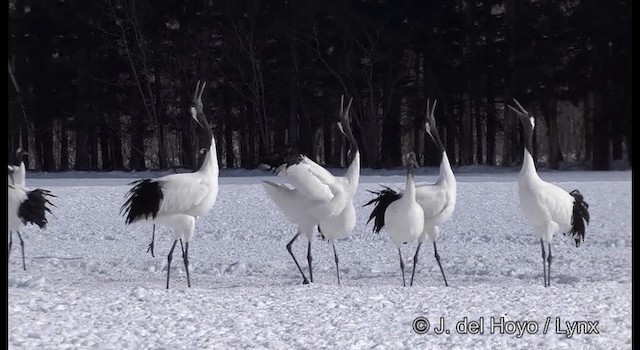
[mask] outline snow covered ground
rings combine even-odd
[[[590,205],[591,220],[584,243],[577,249],[570,238],[556,235],[553,244],[552,286],[544,289],[540,245],[521,214],[516,193],[516,171],[458,172],[458,203],[451,221],[442,226],[438,248],[450,287],[445,288],[430,244],[423,247],[413,287],[402,287],[397,253],[384,231],[378,235],[371,232],[372,224],[365,226],[371,207],[361,207],[373,196],[365,190],[378,188],[378,183],[403,186],[404,179],[400,172],[370,172],[362,178],[356,198],[358,224],[351,236],[336,245],[340,259],[342,285],[337,286],[332,248],[318,237],[313,242],[314,284],[301,286],[301,278],[285,247],[295,231],[265,196],[260,182],[264,177],[228,173],[220,179],[221,187],[215,208],[197,221],[195,237],[189,250],[192,287],[188,288],[180,252],[174,255],[170,290],[165,290],[167,254],[173,239],[166,228],[156,230],[156,258],[146,252],[152,234],[149,226],[125,226],[119,210],[129,183],[137,174],[28,174],[27,184],[50,189],[56,194],[54,214],[45,232],[33,226],[24,229],[27,271],[23,271],[17,236],[9,262],[8,293],[8,344],[10,349],[115,349],[294,348],[299,349],[342,348],[488,348],[631,349],[631,172],[541,172],[541,177],[568,190],[578,188]],[[306,270],[306,243],[303,238],[294,244],[294,252]],[[431,323],[425,335],[411,329],[415,318],[425,316]],[[415,245],[403,246],[406,268],[410,272]],[[434,168],[418,176],[419,181],[435,181]],[[449,332],[435,333],[442,318]]]

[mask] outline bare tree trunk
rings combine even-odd
[[[85,129],[82,127],[76,129],[76,152],[74,170],[86,171],[90,170],[89,158],[88,145],[88,134]]]
[[[584,109],[584,151],[583,162],[589,162],[592,158],[592,147],[593,139],[592,141],[593,109],[593,93],[588,93],[583,97]]]
[[[141,114],[136,116],[132,117],[131,140],[130,161],[129,167],[133,170],[140,171],[146,170],[145,157],[144,130],[145,128],[144,119]]]
[[[471,99],[468,93],[464,93],[462,96],[462,101],[463,105],[462,110],[462,115],[460,129],[461,144],[460,151],[460,165],[469,165],[473,163],[472,125],[471,106]]]
[[[486,140],[487,144],[486,155],[486,165],[495,165],[495,159],[496,137],[497,116],[495,107],[495,103],[494,99],[492,95],[487,95],[487,104],[488,108],[486,109],[487,117],[487,126]]]
[[[60,139],[61,139],[60,146],[60,170],[65,171],[69,170],[69,151],[68,132],[67,121],[63,119],[61,122],[61,126]]]
[[[474,113],[473,113],[475,121],[476,143],[475,141],[476,149],[476,164],[484,164],[483,143],[483,135],[487,135],[484,129],[483,120],[479,113],[479,108],[474,108]]]
[[[547,122],[548,129],[549,155],[549,165],[551,169],[559,169],[559,165],[562,160],[562,154],[560,149],[559,134],[559,127],[557,117],[557,99],[551,94],[545,102],[544,108],[545,118]]]
[[[90,155],[90,170],[95,170],[99,169],[98,158],[99,160],[98,153],[98,148],[99,148],[98,144],[97,129],[96,122],[98,118],[98,114],[93,114],[94,120],[89,127],[89,138],[88,143],[89,141]]]
[[[41,153],[43,157],[42,170],[47,171],[53,171],[56,169],[55,164],[55,159],[53,153],[53,124],[50,118],[44,124],[42,130],[42,149]]]
[[[604,101],[605,97],[601,91],[594,92],[593,127],[594,132],[592,137],[593,143],[592,147],[593,151],[593,157],[592,164],[593,170],[609,170],[610,168],[609,158],[610,154],[609,131],[609,117],[608,104]]]
[[[107,123],[106,116],[102,116],[100,123],[100,136],[99,134],[100,141],[100,145],[102,164],[102,169],[106,171],[113,170],[113,164],[111,154],[110,155],[111,148],[109,144],[110,139],[109,135],[110,131]]]
[[[515,68],[513,64],[517,55],[516,44],[517,38],[516,25],[518,16],[516,7],[518,3],[516,0],[505,0],[505,13],[507,32],[507,45],[510,58],[508,61],[509,65],[507,82],[504,95],[505,99],[505,103],[503,119],[503,143],[502,166],[509,167],[516,158],[514,151],[514,141],[516,138],[516,132],[518,124],[514,123],[514,119],[511,111],[506,106],[509,102],[510,104],[515,94],[516,86]]]

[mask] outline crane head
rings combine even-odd
[[[15,171],[15,168],[13,166],[9,165],[8,166],[8,175],[11,181],[11,185],[10,186],[14,184],[14,180],[13,175]]]
[[[420,167],[418,163],[414,151],[410,152],[406,155],[406,166],[410,174],[413,174],[414,170]]]
[[[437,100],[434,100],[433,106],[430,103],[430,98],[427,101],[426,119],[425,126],[425,130],[434,141],[440,151],[440,152],[444,152],[444,145],[441,140],[437,129],[436,122],[434,114],[435,108],[437,104]]]
[[[351,97],[345,109],[344,104],[344,95],[341,95],[340,107],[339,112],[339,119],[337,123],[338,127],[340,131],[349,141],[350,145],[349,149],[347,153],[347,158],[350,164],[352,162],[356,152],[358,151],[358,147],[357,142],[353,134],[350,126],[349,113],[353,100]]]
[[[345,128],[349,129],[350,124],[349,123],[349,113],[353,98],[350,98],[350,99],[345,109],[344,106],[344,95],[342,95],[341,98],[339,113],[339,119],[338,123],[337,123],[340,130],[345,136],[348,136],[346,130],[345,132]]]
[[[524,127],[530,127],[532,130],[535,126],[535,121],[532,115],[514,98],[513,99],[514,103],[515,102],[519,109],[517,109],[512,106],[508,104],[507,105],[519,118]]]
[[[202,98],[203,92],[207,82],[202,82],[198,81],[197,84],[192,101],[191,107],[190,108],[190,112],[192,117],[200,126],[204,127],[203,123],[200,119],[200,116],[204,117]]]

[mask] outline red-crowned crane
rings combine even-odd
[[[532,156],[533,132],[535,125],[535,121],[533,117],[515,98],[514,101],[519,109],[507,105],[519,118],[524,130],[525,140],[523,164],[518,179],[518,195],[522,212],[531,225],[540,241],[542,250],[544,287],[550,286],[551,279],[550,275],[552,258],[551,249],[551,242],[554,235],[560,232],[573,238],[577,248],[584,239],[585,231],[585,222],[588,226],[589,220],[588,204],[584,199],[581,193],[577,190],[569,192],[540,178],[537,173],[534,160]],[[548,247],[548,256],[545,252],[545,242]]]
[[[427,112],[426,131],[434,141],[441,157],[440,170],[439,176],[434,184],[416,184],[416,200],[423,210],[424,214],[424,226],[422,234],[418,239],[418,245],[413,263],[415,272],[415,267],[418,261],[418,252],[422,243],[429,238],[433,243],[435,257],[441,271],[444,281],[446,287],[448,284],[446,278],[437,249],[436,242],[439,236],[439,226],[450,219],[455,209],[456,199],[456,180],[451,167],[444,145],[439,136],[434,115],[434,112],[437,102],[436,100],[431,108],[429,100],[427,102]],[[413,283],[413,275],[411,284]]]
[[[349,111],[352,99],[345,110],[344,106],[344,102],[342,97],[339,114],[340,120],[337,125],[349,142],[349,149],[347,152],[347,162],[349,166],[344,177],[338,177],[337,180],[343,182],[349,198],[349,200],[343,211],[338,215],[334,217],[326,217],[320,218],[318,225],[318,230],[321,234],[332,246],[336,265],[337,281],[340,285],[340,273],[338,256],[336,251],[335,244],[336,240],[345,238],[354,230],[356,223],[356,213],[353,199],[357,190],[359,182],[360,166],[360,155],[357,143],[350,126],[349,115]]]
[[[133,188],[127,193],[126,200],[120,211],[126,216],[126,224],[141,222],[164,225],[172,229],[174,233],[174,241],[168,255],[167,276],[166,288],[169,289],[170,269],[174,249],[178,240],[185,241],[183,259],[187,276],[188,287],[191,287],[188,265],[188,252],[189,244],[194,234],[196,218],[207,213],[213,206],[217,198],[219,169],[215,141],[211,128],[203,111],[202,96],[206,84],[198,81],[190,110],[192,118],[199,124],[201,132],[207,142],[201,152],[206,152],[206,156],[199,170],[189,173],[172,174],[155,179],[145,179],[132,182]]]
[[[321,223],[323,235],[332,241],[349,233],[355,224],[355,208],[352,212],[349,208],[357,188],[359,179],[359,154],[350,128],[348,116],[352,100],[343,109],[343,98],[341,98],[340,117],[338,124],[340,131],[350,140],[351,163],[347,172],[344,177],[337,177],[304,155],[293,149],[289,149],[285,152],[273,155],[264,159],[263,164],[274,171],[278,176],[283,177],[288,184],[279,184],[269,181],[263,181],[265,192],[287,219],[297,226],[296,233],[290,242],[286,246],[303,278],[303,284],[310,283],[292,252],[292,245],[300,234],[304,234],[308,241],[307,254],[310,281],[313,282],[311,247],[311,240],[317,226]],[[337,264],[337,255],[334,248],[334,256]]]
[[[390,188],[386,187],[379,191],[370,191],[378,196],[364,205],[365,206],[375,204],[367,223],[374,218],[374,232],[379,233],[383,227],[398,251],[403,281],[403,286],[406,286],[404,268],[404,263],[401,252],[401,245],[415,241],[422,235],[424,224],[424,213],[421,207],[416,200],[416,190],[414,176],[415,169],[419,167],[414,153],[410,152],[406,157],[407,176],[405,188],[402,192],[398,192]],[[415,264],[413,271],[415,274]]]
[[[13,181],[14,172],[17,168],[9,167],[8,172],[9,179],[8,188],[8,198],[7,202],[8,212],[8,229],[10,237],[8,248],[8,256],[10,255],[12,244],[12,233],[16,232],[19,238],[22,252],[23,269],[26,270],[24,250],[24,242],[20,232],[20,229],[28,224],[34,224],[44,230],[48,222],[46,216],[46,212],[51,213],[50,206],[54,205],[49,201],[49,197],[56,197],[50,191],[43,189],[39,189],[31,190]]]

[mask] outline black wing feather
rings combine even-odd
[[[57,197],[49,191],[44,189],[36,189],[31,191],[27,192],[27,199],[21,203],[18,209],[18,216],[25,225],[28,223],[34,224],[43,229],[45,228],[48,222],[46,216],[46,212],[51,213],[50,208],[46,205],[56,206],[49,201],[48,197]]]
[[[584,224],[589,225],[590,216],[588,211],[589,207],[588,203],[584,199],[583,195],[577,190],[570,191],[570,195],[574,197],[573,211],[571,223],[572,226],[570,230],[567,234],[573,237],[575,240],[576,247],[579,247],[581,243],[584,239],[586,229]]]
[[[142,216],[146,219],[150,216],[155,219],[159,211],[160,205],[163,198],[163,194],[161,186],[161,182],[148,179],[133,181],[128,185],[136,185],[128,191],[124,205],[120,208],[120,213],[126,216],[125,224],[129,224],[137,220]]]
[[[382,228],[385,224],[384,217],[386,210],[391,203],[401,198],[402,194],[386,186],[381,186],[385,189],[378,191],[372,191],[368,190],[368,192],[378,195],[363,206],[374,204],[374,208],[367,222],[367,225],[374,218],[374,224],[373,231],[378,234]]]
[[[281,151],[262,158],[261,162],[261,166],[277,174],[281,171],[293,165],[298,164],[303,160],[303,156],[300,152],[293,148],[289,147]]]

